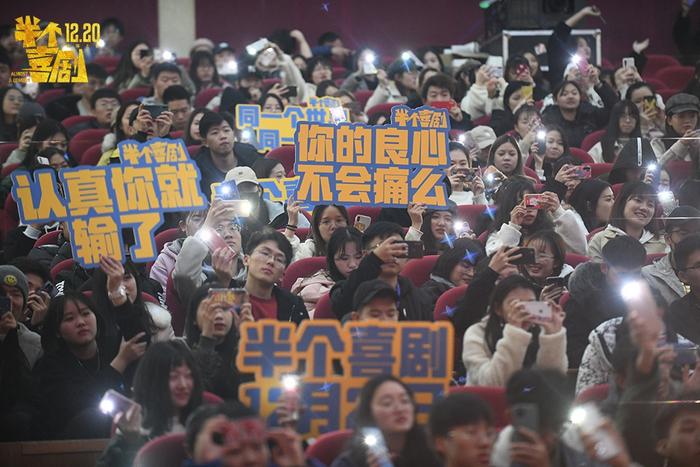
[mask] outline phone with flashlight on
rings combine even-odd
[[[126,414],[132,407],[140,405],[139,404],[118,392],[112,389],[108,389],[105,393],[99,403],[99,410],[106,415],[112,416],[113,417],[119,413],[123,413]]]
[[[368,452],[372,454],[377,458],[378,464],[381,467],[393,467],[393,463],[391,462],[388,448],[382,432],[379,428],[373,427],[363,427],[361,431],[362,440]]]
[[[301,379],[299,375],[290,373],[282,376],[281,380],[282,394],[287,415],[290,421],[297,421],[300,415],[301,393]]]

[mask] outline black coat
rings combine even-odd
[[[378,278],[381,272],[382,261],[373,253],[369,253],[361,262],[357,269],[351,273],[347,280],[336,283],[331,290],[331,302],[333,311],[340,321],[348,314],[353,311],[353,300],[355,292],[361,283]],[[434,306],[426,295],[406,278],[399,276],[398,283],[400,289],[399,304],[399,321],[433,321],[433,312]]]

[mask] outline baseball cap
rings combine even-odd
[[[694,207],[690,206],[678,206],[667,217],[664,224],[666,232],[669,233],[675,229],[685,227],[696,226],[696,230],[700,230],[700,211]]]
[[[384,281],[377,279],[366,281],[361,283],[357,289],[353,297],[353,309],[356,311],[360,309],[376,297],[381,296],[386,296],[392,298],[394,301],[398,301],[398,297],[394,288]]]
[[[213,52],[215,55],[225,51],[228,51],[232,53],[235,53],[235,49],[227,42],[221,42],[215,45]]]
[[[667,100],[665,109],[667,117],[668,116],[686,111],[692,111],[700,113],[700,99],[696,96],[685,93],[680,93],[674,95]]]
[[[496,135],[494,131],[491,127],[486,126],[478,126],[470,130],[470,134],[480,149],[484,149],[490,146],[494,143],[496,139]]]
[[[252,183],[259,186],[258,178],[253,170],[249,167],[243,166],[239,166],[241,167],[236,167],[228,171],[225,178],[225,181],[235,180],[237,186],[245,182]]]

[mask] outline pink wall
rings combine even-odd
[[[36,16],[42,20],[49,20],[60,23],[69,22],[97,22],[107,17],[118,17],[125,26],[127,37],[125,43],[138,39],[145,39],[154,44],[158,42],[158,33],[157,0],[116,0],[112,1],[96,0],[43,1],[35,0],[9,1],[4,1],[0,15],[0,24],[14,24],[16,17],[30,14]]]

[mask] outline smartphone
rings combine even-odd
[[[249,296],[247,291],[242,288],[213,288],[208,291],[208,296],[213,298],[214,302],[227,304],[232,306],[236,313],[240,313],[241,308],[243,304],[249,301]]]
[[[532,322],[537,324],[548,323],[552,321],[552,311],[549,303],[542,301],[530,301],[528,302],[524,302],[524,306],[531,318]]]
[[[49,281],[47,281],[44,285],[41,290],[47,293],[51,298],[55,297],[56,293],[56,291],[54,285]]]
[[[546,278],[545,282],[545,286],[549,286],[551,285],[557,287],[564,287],[566,284],[566,278],[558,276],[551,276]]]
[[[148,105],[144,105],[144,109],[147,110],[153,119],[156,119],[162,112],[167,111],[168,107],[166,105],[156,104],[150,104]]]
[[[513,405],[511,409],[511,416],[513,429],[512,442],[526,442],[529,440],[523,436],[516,430],[519,428],[525,428],[536,433],[539,432],[539,411],[536,404],[528,403],[519,403]]]
[[[696,363],[698,356],[698,346],[694,345],[680,344],[674,344],[674,352],[676,355],[674,362],[674,366],[681,368],[685,366],[689,366],[691,368],[695,368]]]
[[[521,86],[521,93],[522,99],[526,101],[534,99],[533,98],[533,86],[531,85]]]
[[[361,429],[362,440],[368,451],[372,453],[376,457],[380,466],[385,467],[393,465],[389,457],[388,449],[382,432],[379,428],[373,427],[365,427]]]
[[[284,94],[288,97],[296,97],[298,94],[297,86],[287,86],[287,92]]]
[[[539,43],[534,46],[534,51],[537,56],[545,55],[547,53],[547,49],[545,44],[543,43]]]
[[[150,49],[142,49],[140,52],[140,58],[144,58],[152,55],[152,50]]]
[[[221,236],[213,229],[204,227],[197,232],[196,236],[207,245],[211,253],[221,248],[227,248],[228,246]]]
[[[524,194],[524,205],[526,208],[530,208],[543,209],[544,207],[543,203],[546,197],[542,194],[534,193]]]
[[[433,101],[430,103],[430,107],[449,110],[455,105],[455,101]]]
[[[656,97],[654,96],[647,96],[643,98],[642,105],[642,111],[645,113],[655,113],[657,110],[657,106]]]
[[[134,406],[139,404],[120,393],[112,389],[108,389],[104,394],[99,404],[99,408],[101,412],[107,415],[113,416],[119,413],[125,413]]]
[[[5,314],[10,312],[11,310],[11,301],[10,297],[0,296],[0,317],[4,316]]]
[[[582,180],[591,178],[591,167],[586,165],[580,165],[575,167],[574,174],[574,178],[577,179]]]
[[[543,156],[546,152],[546,132],[544,129],[540,129],[537,133],[538,153],[538,155]]]
[[[577,64],[576,64],[581,74],[584,75],[588,72],[589,64],[588,60],[584,57],[583,56],[579,56],[579,60],[578,60]]]
[[[407,245],[408,251],[407,255],[404,258],[412,259],[421,258],[424,256],[424,246],[423,242],[419,241],[403,241],[397,243],[404,243]]]
[[[571,413],[571,423],[579,428],[581,432],[591,437],[595,444],[597,454],[604,462],[619,455],[620,451],[618,445],[614,442],[606,431],[601,429],[604,423],[604,418],[597,406],[590,402],[581,405],[573,409]]]
[[[221,183],[215,186],[214,193],[214,198],[225,201],[240,200],[240,195],[238,190],[237,185],[235,180],[230,180]]]
[[[354,223],[354,227],[361,232],[364,232],[371,223],[372,220],[370,216],[362,215],[357,214],[355,218]]]
[[[633,57],[624,57],[622,60],[622,67],[625,68],[634,68],[635,66],[635,61]]]
[[[364,62],[362,66],[363,74],[366,75],[376,75],[378,71],[374,64],[370,62]]]
[[[233,208],[236,216],[241,217],[250,217],[252,209],[250,201],[245,199],[235,199],[227,201]]]
[[[267,38],[262,38],[246,46],[246,51],[249,55],[254,56],[263,50],[270,44]]]
[[[534,249],[530,248],[523,247],[515,250],[511,253],[508,253],[513,255],[520,254],[521,258],[510,261],[511,264],[516,265],[520,265],[535,264],[536,262],[535,257],[535,253]]]
[[[490,73],[491,77],[498,78],[503,78],[503,70],[504,64],[503,57],[499,56],[491,55],[487,59],[485,64],[490,68]]]
[[[451,170],[453,175],[458,175],[462,178],[464,182],[472,182],[478,174],[479,170],[478,168],[462,167],[455,167]]]

